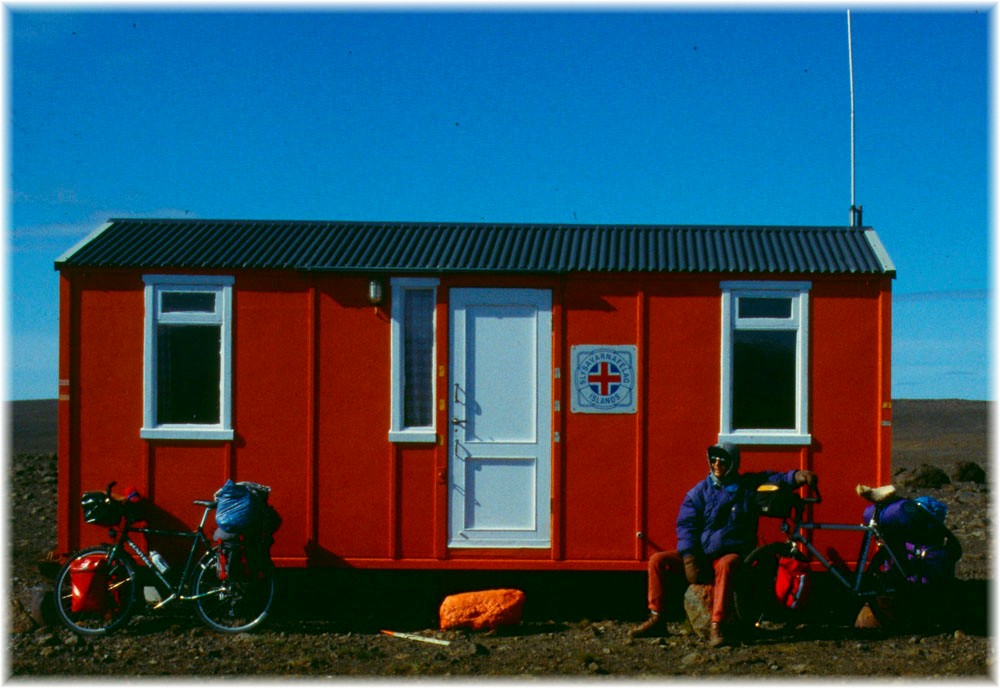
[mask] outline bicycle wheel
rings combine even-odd
[[[745,558],[738,574],[734,594],[735,609],[740,620],[759,629],[780,630],[791,620],[791,611],[778,600],[775,591],[779,562],[780,558],[789,556],[790,547],[787,543],[775,542],[758,547]]]
[[[232,575],[220,580],[219,550],[215,549],[204,557],[199,566],[200,570],[195,583],[196,609],[201,620],[216,631],[234,633],[252,630],[265,620],[273,601],[275,588],[273,568],[267,566],[258,572],[244,575]]]
[[[120,553],[110,558],[111,546],[102,545],[82,550],[74,554],[60,570],[56,577],[55,604],[59,618],[70,630],[83,635],[101,635],[109,633],[124,625],[132,615],[139,588],[135,568],[131,560]]]

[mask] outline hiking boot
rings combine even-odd
[[[651,637],[667,635],[666,623],[660,614],[652,612],[649,618],[644,622],[630,631],[630,636],[634,638]]]
[[[709,629],[708,643],[709,647],[716,648],[720,647],[728,643],[728,642],[723,633],[719,622],[711,622]]]

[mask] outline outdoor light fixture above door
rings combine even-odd
[[[382,301],[383,296],[382,285],[380,281],[376,279],[372,279],[369,284],[368,291],[368,299],[371,304],[377,307]]]

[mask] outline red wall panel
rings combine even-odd
[[[150,521],[150,526],[171,529],[192,529],[198,525],[204,509],[193,504],[193,500],[209,500],[225,480],[229,449],[226,444],[212,443],[157,443],[152,444],[149,449],[149,487],[146,494],[153,504]],[[150,537],[149,545],[165,556],[172,566],[182,566],[191,542],[180,538]],[[206,533],[211,538],[215,529],[214,517],[210,514],[206,527]]]
[[[388,441],[390,422],[390,327],[388,303],[376,309],[366,301],[368,280],[359,278],[329,278],[320,282],[318,305],[320,326],[317,350],[317,447],[318,546],[332,557],[391,557],[391,447]]]
[[[634,559],[636,509],[636,445],[639,431],[636,414],[588,414],[571,412],[572,361],[570,354],[573,345],[637,344],[639,318],[635,285],[628,281],[592,279],[568,279],[564,291],[564,359],[567,370],[563,371],[565,436],[561,450],[566,458],[563,501],[564,547],[565,556],[570,559]]]
[[[647,554],[676,547],[675,523],[680,504],[688,489],[706,476],[705,448],[716,441],[719,428],[720,409],[719,405],[721,325],[718,283],[699,280],[669,279],[650,281],[647,289],[648,312],[647,455],[645,482],[648,503],[644,534]]]
[[[435,507],[433,498],[438,478],[435,462],[436,446],[418,448],[414,447],[401,449],[397,472],[397,486],[398,502],[396,530],[396,544],[399,557],[403,559],[432,559],[435,555]]]
[[[284,522],[272,552],[275,557],[304,557],[303,542],[308,539],[306,514],[309,506],[305,491],[313,460],[310,438],[312,381],[310,363],[313,322],[309,286],[304,280],[242,274],[236,281],[234,303],[234,427],[236,435],[231,479],[238,481],[247,480],[268,485],[273,489],[268,501],[281,513]]]
[[[856,495],[855,487],[858,483],[880,485],[878,450],[882,399],[877,356],[880,350],[878,301],[879,283],[839,282],[816,282],[811,294],[811,426],[813,438],[810,467],[818,473],[824,502],[814,509],[816,520],[859,523],[866,503]],[[836,547],[846,559],[855,554],[857,536],[823,533],[817,535],[817,542]]]
[[[118,482],[120,488],[130,484],[146,490],[145,447],[138,434],[142,424],[143,400],[142,392],[143,322],[144,305],[141,278],[129,275],[82,276],[76,286],[78,337],[74,345],[75,365],[70,374],[73,382],[70,388],[71,403],[75,406],[75,436],[78,440],[72,450],[73,464],[70,475],[64,476],[71,484],[69,511],[79,520],[79,497],[83,491],[103,490],[112,481]],[[78,538],[71,536],[70,547],[98,542],[106,536],[106,529],[84,524],[80,518],[81,528]]]

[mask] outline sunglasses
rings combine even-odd
[[[710,456],[709,459],[710,464],[715,464],[717,463],[727,467],[731,462],[728,458],[716,456]]]

